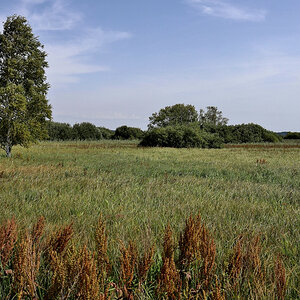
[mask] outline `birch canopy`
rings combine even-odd
[[[18,144],[26,147],[31,143],[43,138],[47,136],[46,124],[46,120],[51,119],[51,107],[48,103],[47,96],[49,85],[46,81],[45,69],[49,66],[46,60],[47,53],[43,50],[43,46],[38,39],[32,32],[31,28],[27,21],[24,17],[15,15],[8,18],[4,24],[3,31],[0,35],[0,146],[6,153],[7,157],[11,157],[11,151],[13,146]]]

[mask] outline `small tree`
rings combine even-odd
[[[206,113],[203,109],[200,109],[199,121],[201,126],[206,125],[215,125],[213,126],[221,125],[225,125],[228,123],[228,119],[223,117],[222,115],[222,111],[220,111],[214,106],[209,106],[208,105]]]
[[[116,129],[113,137],[111,138],[116,139],[125,140],[130,139],[128,140],[140,139],[143,137],[144,133],[140,128],[133,127],[129,127],[125,125],[124,125],[117,128]]]
[[[148,118],[150,122],[148,126],[149,129],[157,127],[159,128],[162,127],[170,126],[183,125],[189,123],[197,122],[198,120],[198,114],[194,106],[192,105],[176,104],[172,106],[167,106],[159,111],[158,113],[153,113],[151,117]]]
[[[15,15],[7,18],[3,31],[0,35],[0,147],[6,151],[7,158],[11,156],[11,151],[13,146],[19,144],[26,147],[31,142],[47,137],[46,120],[51,118],[51,108],[46,97],[50,85],[46,82],[45,69],[48,65],[45,59],[47,54],[42,50],[43,46],[34,35],[31,28],[24,17]]]
[[[54,141],[60,141],[71,140],[74,138],[73,129],[70,124],[66,123],[62,123],[49,121],[47,123],[48,136],[49,135],[48,139]]]
[[[73,129],[73,137],[74,139],[83,140],[98,140],[102,139],[101,131],[93,124],[88,122],[84,122],[79,124],[74,124]]]

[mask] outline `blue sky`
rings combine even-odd
[[[294,0],[102,0],[0,0],[0,16],[1,24],[9,15],[18,14],[25,16],[45,47],[50,67],[47,72],[50,84],[49,99],[53,107],[53,115],[54,121],[74,123],[88,121],[100,126],[105,126],[113,129],[124,124],[142,128],[146,128],[149,116],[161,108],[178,103],[193,104],[198,109],[212,105],[217,106],[232,124],[253,122],[275,131],[287,130],[300,132],[300,0]]]

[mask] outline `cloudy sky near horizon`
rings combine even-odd
[[[232,124],[253,122],[275,131],[300,131],[300,0],[141,0],[0,0],[0,20],[2,25],[8,15],[17,14],[24,15],[43,44],[48,55],[49,68],[47,73],[50,84],[49,99],[52,106],[54,121],[74,123],[88,121],[100,126],[105,126],[113,129],[124,124],[145,129],[150,115],[165,106],[179,103],[192,104],[198,109],[211,105],[217,106]]]

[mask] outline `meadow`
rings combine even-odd
[[[283,299],[300,299],[300,148],[295,143],[285,147],[264,147],[264,145],[243,147],[230,147],[222,149],[194,149],[148,148],[137,147],[137,142],[119,141],[101,141],[97,142],[43,142],[28,149],[17,147],[13,148],[13,159],[0,156],[0,223],[14,217],[20,232],[34,225],[40,215],[46,219],[45,236],[49,235],[59,227],[71,223],[75,233],[73,239],[75,246],[86,244],[89,249],[95,249],[94,233],[100,215],[105,221],[108,239],[108,256],[113,266],[112,279],[118,276],[121,241],[126,245],[131,241],[136,245],[137,250],[142,251],[148,245],[155,244],[154,259],[156,263],[149,277],[153,276],[161,266],[165,231],[167,224],[172,228],[174,240],[179,240],[179,233],[183,231],[189,216],[201,215],[201,221],[214,240],[216,253],[215,261],[216,267],[215,272],[219,279],[222,289],[227,293],[222,281],[223,271],[230,262],[230,258],[241,237],[250,240],[255,238],[259,239],[259,252],[261,264],[269,274],[279,256],[285,268],[286,285]],[[249,294],[244,290],[239,297],[235,294],[226,294],[226,299],[271,299],[276,298],[269,293],[271,283],[267,283],[260,296]],[[139,299],[155,298],[152,285]],[[175,247],[175,260],[179,255],[178,248]],[[201,294],[200,299],[214,299]]]

